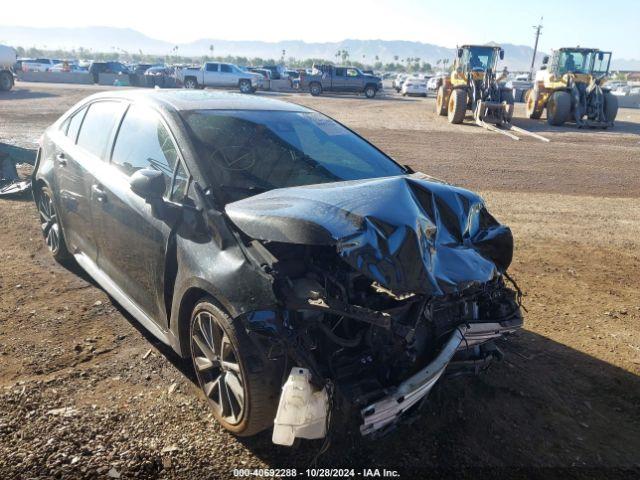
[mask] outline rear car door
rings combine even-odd
[[[98,246],[98,266],[145,314],[161,326],[167,326],[166,310],[164,304],[164,278],[167,247],[173,226],[169,220],[155,217],[149,204],[131,190],[129,181],[132,174],[143,168],[153,168],[164,173],[167,186],[165,197],[170,197],[172,180],[175,170],[179,179],[184,177],[184,168],[178,159],[178,150],[169,129],[157,112],[150,107],[132,104],[124,115],[113,144],[110,163],[105,168],[105,173],[97,184],[104,198],[94,203],[94,211],[101,230]],[[181,189],[186,185],[181,181]]]
[[[95,263],[97,256],[96,226],[92,208],[92,186],[95,182],[95,174],[99,170],[111,136],[124,107],[121,102],[105,101],[97,101],[75,113],[69,120],[66,140],[60,143],[61,149],[56,152],[55,167],[61,205],[60,213],[66,239],[71,252],[83,254]]]
[[[218,86],[220,81],[219,74],[219,63],[207,63],[204,68],[203,75],[204,85],[209,86]]]
[[[339,67],[335,68],[331,76],[331,90],[338,91],[344,91],[346,88],[346,72],[347,68]]]

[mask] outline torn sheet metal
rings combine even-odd
[[[411,175],[360,180],[271,190],[227,205],[226,212],[234,223],[247,235],[258,240],[311,245],[334,245],[340,257],[358,271],[396,293],[411,292],[432,295],[445,295],[493,280],[507,269],[512,260],[513,240],[510,229],[498,223],[486,209],[482,199],[472,192],[436,181],[418,172]]]

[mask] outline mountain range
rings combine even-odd
[[[433,65],[440,59],[453,59],[454,49],[426,43],[412,41],[366,40],[347,39],[339,42],[321,42],[309,43],[298,40],[274,42],[253,41],[249,40],[237,41],[214,39],[201,39],[190,43],[176,44],[152,38],[134,29],[97,26],[77,28],[42,28],[11,26],[0,26],[0,43],[27,48],[32,47],[51,50],[59,48],[69,50],[81,47],[97,52],[112,52],[110,51],[164,55],[168,54],[177,46],[177,54],[184,56],[211,55],[210,46],[214,46],[213,55],[218,56],[234,55],[252,58],[279,59],[284,49],[286,58],[293,57],[299,59],[314,58],[336,61],[336,51],[348,50],[350,60],[371,64],[378,60],[384,63],[394,62],[396,57],[401,60],[409,57],[418,58]],[[532,47],[502,43],[505,53],[504,65],[513,71],[527,71],[531,65]],[[616,59],[615,52],[611,68],[629,70],[640,70],[640,60],[630,59]],[[538,52],[535,66],[539,66],[544,53]]]

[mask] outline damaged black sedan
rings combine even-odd
[[[386,432],[403,419],[416,414],[435,383],[446,374],[481,370],[502,354],[493,342],[522,326],[518,293],[506,285],[513,249],[512,233],[488,212],[480,196],[404,168],[358,135],[322,114],[294,104],[234,94],[191,91],[127,92],[92,95],[69,110],[43,134],[33,177],[34,195],[47,245],[58,261],[72,258],[147,329],[185,358],[191,357],[200,384],[218,422],[237,435],[251,435],[273,426],[273,442],[289,446],[298,438],[323,438],[337,417],[369,436]]]

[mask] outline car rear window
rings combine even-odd
[[[122,102],[100,101],[89,106],[77,139],[77,144],[98,157],[104,158],[109,140],[116,124],[120,119],[126,105]]]

